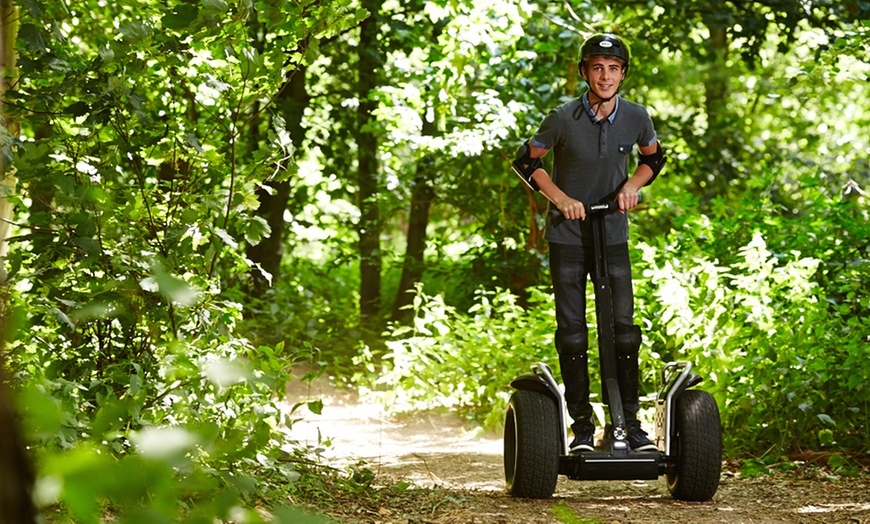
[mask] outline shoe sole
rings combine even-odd
[[[585,452],[590,452],[594,451],[594,448],[589,445],[583,444],[570,448],[569,451],[570,453]]]
[[[651,443],[634,448],[632,448],[632,451],[638,452],[645,451],[650,451],[657,450],[657,448],[655,444]]]

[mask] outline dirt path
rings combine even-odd
[[[292,434],[296,440],[314,445],[326,439],[332,440],[323,453],[333,465],[342,466],[362,460],[383,484],[405,481],[422,488],[440,488],[436,501],[421,491],[417,502],[383,500],[377,510],[360,508],[348,512],[342,520],[347,522],[456,524],[609,523],[870,523],[870,479],[825,476],[808,468],[800,475],[780,475],[749,479],[725,472],[714,500],[704,503],[687,503],[672,499],[662,481],[616,481],[606,482],[572,481],[560,477],[554,498],[542,501],[522,500],[507,496],[504,491],[501,435],[479,435],[452,417],[435,414],[397,418],[389,416],[381,407],[358,402],[353,394],[336,392],[324,379],[311,386],[298,383],[291,385],[290,396],[298,401],[322,399],[323,413],[316,415],[300,410],[304,419],[293,424]]]

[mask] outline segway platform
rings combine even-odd
[[[648,480],[657,479],[660,475],[664,474],[665,466],[662,455],[657,451],[631,452],[615,455],[611,452],[599,451],[593,451],[564,456],[560,457],[560,465],[559,474],[567,476],[570,480]]]

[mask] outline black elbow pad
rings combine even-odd
[[[649,155],[640,154],[640,163],[648,166],[652,169],[653,175],[651,179],[644,185],[650,185],[656,178],[662,169],[668,158],[663,153],[660,142],[656,142],[657,147],[655,152]]]
[[[516,158],[511,165],[512,169],[517,175],[528,187],[534,191],[540,191],[539,187],[532,177],[533,173],[542,166],[542,162],[540,158],[531,158],[531,149],[527,143],[523,143],[518,150]]]

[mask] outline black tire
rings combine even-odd
[[[666,475],[668,490],[674,498],[687,501],[706,501],[711,499],[717,491],[720,479],[722,460],[722,433],[718,407],[712,395],[704,391],[696,390],[686,390],[677,398],[675,418],[676,430],[675,454],[676,462],[674,470]]]
[[[504,437],[504,466],[508,493],[513,496],[525,498],[544,499],[551,497],[555,490],[559,469],[559,459],[561,446],[558,409],[556,400],[544,393],[526,390],[517,390],[511,397],[507,408]]]

